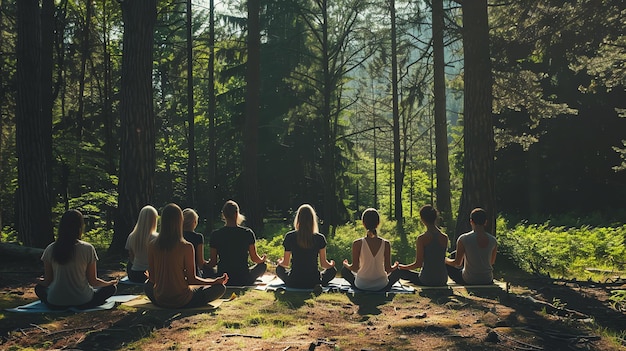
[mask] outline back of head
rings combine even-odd
[[[158,214],[157,210],[152,206],[146,204],[140,211],[137,222],[131,234],[131,246],[137,250],[139,248],[146,247],[149,241],[152,234],[156,233]]]
[[[238,204],[232,200],[228,200],[224,205],[222,209],[222,216],[226,222],[233,222],[238,225],[242,224],[245,220],[244,216],[240,214],[240,210]]]
[[[424,223],[433,224],[435,223],[438,217],[438,212],[436,208],[431,205],[424,205],[420,210],[420,217],[421,219]]]
[[[179,242],[183,241],[182,231],[183,233],[183,218],[182,211],[179,206],[171,202],[170,204],[166,205],[162,211],[161,220],[161,230],[154,244],[160,249],[166,251],[170,250]]]
[[[309,248],[313,246],[313,234],[318,232],[318,225],[317,221],[318,219],[315,211],[312,206],[307,204],[302,204],[298,209],[296,215],[294,219],[294,227],[297,232],[296,236],[298,245],[304,248]]]
[[[473,210],[472,210],[470,214],[470,219],[477,225],[485,225],[487,221],[487,214],[485,210],[481,208],[477,208]]]
[[[194,231],[196,227],[197,223],[199,217],[196,211],[190,208],[187,208],[183,210],[183,230],[186,231]]]
[[[363,211],[361,218],[364,226],[367,230],[373,232],[371,233],[377,234],[377,227],[379,226],[380,222],[380,216],[377,210],[373,208],[369,208]]]
[[[67,210],[62,216],[59,223],[58,236],[53,248],[52,255],[53,260],[60,264],[64,264],[70,261],[75,256],[75,243],[81,238],[84,226],[84,219],[82,213],[77,210]]]

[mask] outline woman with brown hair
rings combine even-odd
[[[117,280],[105,281],[97,277],[96,263],[98,259],[95,249],[91,244],[81,240],[84,228],[84,221],[82,213],[77,210],[68,210],[63,215],[59,224],[57,240],[45,249],[41,259],[44,263],[44,276],[42,281],[35,286],[35,292],[39,299],[51,309],[64,309],[70,307],[75,307],[79,309],[88,309],[104,304],[108,298],[115,294],[117,289]]]
[[[181,208],[172,202],[163,209],[161,219],[161,230],[157,238],[150,243],[148,252],[149,268],[149,279],[145,286],[145,292],[148,297],[155,305],[167,308],[190,308],[203,306],[209,302],[217,299],[223,295],[226,289],[224,285],[228,280],[228,276],[224,273],[221,277],[214,279],[207,279],[196,276],[196,269],[194,249],[192,244],[183,239],[183,216]]]
[[[378,236],[377,229],[380,223],[380,216],[377,210],[372,208],[367,208],[362,215],[362,223],[366,230],[366,235],[362,238],[355,240],[352,245],[352,264],[350,264],[346,258],[343,262],[342,277],[345,279],[354,287],[361,290],[372,291],[386,291],[390,290],[392,285],[399,280],[398,261],[391,265],[391,247],[389,241]]]

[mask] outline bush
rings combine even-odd
[[[507,228],[505,221],[501,217],[498,221],[498,237],[501,252],[508,255],[523,269],[530,272],[544,274],[554,274],[572,278],[590,277],[590,273],[586,269],[591,267],[596,271],[605,271],[609,272],[624,269],[626,253],[626,247],[624,241],[626,237],[626,225],[611,227],[592,227],[585,225],[578,227],[553,226],[548,222],[541,224],[529,224],[522,222],[511,228]]]

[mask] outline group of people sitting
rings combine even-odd
[[[127,275],[129,280],[143,284],[146,295],[155,305],[167,308],[189,308],[202,306],[222,296],[228,286],[252,286],[267,270],[267,256],[257,254],[255,232],[241,224],[245,219],[236,202],[228,200],[223,207],[222,214],[225,225],[211,233],[209,242],[210,252],[208,261],[204,257],[204,236],[194,231],[198,224],[198,214],[192,209],[181,210],[177,204],[168,204],[162,209],[160,230],[157,234],[158,212],[153,206],[146,206],[140,211],[137,222],[126,243],[129,256]],[[457,283],[465,285],[491,284],[493,279],[492,267],[496,259],[497,245],[495,237],[486,232],[487,214],[482,208],[475,208],[470,215],[471,231],[460,236],[457,241],[456,251],[447,258],[448,236],[437,227],[438,211],[428,204],[420,209],[420,217],[427,230],[417,237],[415,261],[410,264],[391,263],[391,243],[379,236],[380,215],[375,208],[365,209],[361,218],[366,234],[352,243],[351,262],[344,258],[341,275],[353,288],[368,291],[388,291],[400,279],[408,280],[416,285],[445,286],[450,278]],[[70,306],[86,309],[100,305],[116,293],[117,279],[106,281],[97,277],[96,270],[97,255],[93,245],[80,240],[84,226],[82,214],[76,210],[69,210],[61,218],[57,240],[45,249],[42,258],[44,265],[44,278],[35,286],[35,294],[50,308],[66,308]],[[298,208],[293,222],[294,229],[286,234],[283,240],[284,254],[277,262],[276,274],[289,288],[320,289],[328,284],[337,274],[334,260],[327,260],[325,236],[319,232],[317,215],[312,205],[304,204]],[[255,264],[249,268],[249,260]]]

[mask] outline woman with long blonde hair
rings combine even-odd
[[[318,232],[318,218],[316,213],[312,206],[308,204],[303,204],[298,209],[294,221],[294,230],[287,233],[283,241],[284,253],[283,257],[278,260],[278,264],[276,270],[278,277],[282,279],[288,287],[299,288],[313,288],[319,285],[326,286],[335,276],[337,272],[334,260],[328,261],[326,257],[326,248],[327,244],[325,236]],[[324,269],[321,273],[318,269],[318,256],[319,258],[319,265]]]
[[[133,230],[128,236],[125,247],[128,251],[129,255],[129,259],[126,268],[127,275],[130,281],[139,283],[143,283],[147,280],[148,260],[148,244],[158,236],[157,227],[158,212],[153,206],[147,205],[141,209],[136,223]]]
[[[149,269],[149,278],[145,286],[145,292],[148,297],[155,305],[167,308],[187,308],[200,307],[222,296],[226,289],[224,285],[228,280],[228,276],[225,274],[215,279],[207,279],[196,276],[195,256],[193,245],[183,239],[183,216],[182,211],[178,205],[172,203],[167,205],[162,211],[161,230],[157,238],[150,242],[148,251]]]

